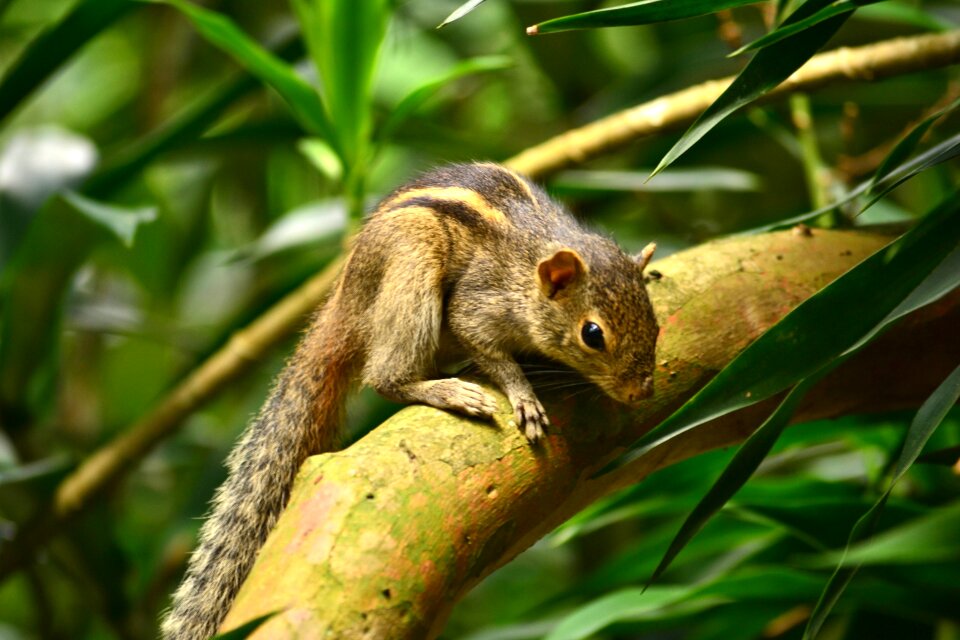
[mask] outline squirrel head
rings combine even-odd
[[[659,328],[645,288],[643,270],[656,248],[651,244],[635,258],[628,257],[613,242],[603,238],[596,238],[596,246],[583,247],[581,251],[563,246],[538,262],[536,274],[538,307],[546,317],[536,324],[534,339],[544,354],[573,368],[597,385],[609,396],[624,404],[634,406],[653,394],[652,376],[655,364],[655,346]]]

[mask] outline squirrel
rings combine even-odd
[[[165,640],[202,640],[214,635],[288,498],[296,472],[308,456],[333,450],[339,445],[345,398],[358,381],[394,401],[425,404],[488,420],[497,410],[496,400],[480,385],[455,377],[441,377],[440,364],[466,356],[508,397],[518,426],[532,443],[541,438],[549,425],[547,414],[514,356],[525,354],[545,356],[577,371],[615,400],[632,407],[651,395],[658,325],[646,291],[643,272],[656,247],[651,243],[636,257],[627,256],[611,239],[584,228],[533,183],[500,165],[486,163],[453,165],[432,171],[390,193],[368,218],[356,238],[330,297],[317,311],[303,339],[275,383],[270,397],[227,458],[228,478],[218,490],[183,579],[161,628]]]

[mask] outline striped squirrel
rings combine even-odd
[[[455,377],[440,377],[439,364],[466,355],[509,398],[517,425],[532,443],[543,436],[548,417],[514,356],[532,352],[571,367],[616,400],[632,406],[650,395],[658,326],[645,289],[643,271],[653,252],[652,244],[636,257],[628,257],[612,240],[583,228],[534,184],[495,163],[448,166],[426,174],[385,197],[358,234],[330,298],[316,314],[304,338],[276,382],[272,394],[228,457],[229,477],[213,498],[213,509],[200,534],[200,542],[161,628],[166,640],[200,640],[214,635],[285,503],[296,472],[308,456],[337,448],[346,394],[360,381],[393,401],[422,403],[486,419],[497,411],[497,403],[481,386]]]

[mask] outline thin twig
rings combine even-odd
[[[544,176],[607,152],[641,138],[689,123],[722,94],[732,81],[733,76],[703,83],[628,109],[563,134],[525,151],[508,161],[512,168],[528,175]],[[856,48],[842,48],[815,56],[783,83],[767,95],[773,97],[813,89],[829,83],[846,80],[872,80],[950,65],[960,61],[960,29],[946,33],[894,39]]]

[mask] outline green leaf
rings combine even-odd
[[[71,208],[110,233],[126,247],[132,248],[137,230],[143,224],[155,221],[157,214],[156,207],[130,208],[123,208],[104,203],[97,202],[73,192],[67,192],[62,196],[64,200]]]
[[[325,137],[331,144],[337,145],[333,127],[327,117],[327,113],[317,92],[289,65],[246,35],[227,17],[182,0],[157,0],[179,10],[194,26],[200,35],[232,57],[247,70],[277,92],[290,108],[293,115],[308,132]]]
[[[232,630],[219,634],[210,640],[244,640],[251,635],[268,620],[279,613],[279,611],[275,611],[263,615],[252,620]]]
[[[682,612],[689,613],[705,610],[726,601],[723,597],[701,598],[682,603],[691,593],[692,587],[657,587],[644,591],[640,589],[632,588],[621,590],[602,597],[576,610],[562,621],[547,635],[545,640],[577,640],[594,637],[601,630],[618,621],[632,621],[655,618],[671,607],[682,608]]]
[[[871,178],[866,189],[866,196],[873,196],[878,183],[888,176],[912,154],[923,138],[936,121],[948,113],[960,106],[960,97],[949,104],[923,120],[910,130],[894,147],[883,160]]]
[[[437,28],[441,28],[461,18],[471,12],[486,0],[469,0],[461,5],[450,14],[447,17]]]
[[[851,13],[857,9],[860,3],[849,0],[838,0],[822,8],[812,15],[803,19],[780,27],[756,40],[745,45],[728,55],[728,57],[734,57],[746,52],[764,48],[811,27],[835,16]],[[871,0],[876,2],[881,0]]]
[[[811,616],[804,634],[805,639],[816,637],[830,612],[862,563],[919,561],[932,561],[960,557],[957,552],[960,547],[960,505],[944,511],[895,529],[866,544],[853,545],[871,536],[894,487],[920,455],[924,447],[947,413],[960,400],[960,367],[957,367],[922,405],[911,423],[901,452],[896,462],[888,488],[872,507],[858,520],[851,531],[846,547],[839,553],[824,556],[829,563],[838,565],[823,591]],[[945,539],[938,535],[943,526],[948,534]],[[940,523],[941,518],[952,518],[952,524]],[[931,529],[930,520],[937,522]]]
[[[0,486],[24,483],[51,477],[59,477],[64,475],[64,471],[72,467],[69,458],[61,453],[52,456],[20,465],[10,467],[6,466],[0,466]]]
[[[320,74],[324,88],[324,98],[332,125],[337,134],[341,156],[350,173],[350,166],[365,162],[371,130],[371,87],[377,60],[384,39],[390,11],[387,0],[294,0],[293,5],[296,12],[307,48]]]
[[[843,13],[829,18],[762,49],[757,53],[723,93],[694,123],[667,153],[651,175],[653,177],[676,160],[726,117],[779,85],[819,50],[836,33],[849,17],[850,13]],[[829,0],[808,0],[784,22],[784,27],[799,22],[814,14],[823,7],[829,4]]]
[[[386,140],[414,113],[441,89],[455,80],[468,75],[504,69],[512,65],[512,60],[506,56],[485,56],[470,59],[460,62],[443,75],[439,77],[426,82],[409,93],[393,108],[378,132],[378,139]]]
[[[629,171],[601,170],[568,170],[560,173],[550,182],[551,189],[567,192],[573,191],[588,192],[691,192],[712,191],[735,192],[760,192],[762,185],[762,180],[757,174],[741,170],[722,167],[697,166],[666,170],[658,175],[656,180],[647,180],[648,172],[641,169]]]
[[[766,399],[806,378],[834,361],[880,324],[885,326],[897,318],[890,315],[910,294],[960,243],[960,198],[954,193],[901,238],[875,253],[802,303],[745,349],[699,392],[666,420],[642,438],[604,471],[609,470],[635,459],[660,444],[715,418]]]
[[[740,6],[756,3],[761,0],[643,0],[639,2],[554,18],[527,28],[528,35],[552,33],[577,29],[641,25],[705,15]]]
[[[0,82],[0,123],[12,112],[39,86],[95,36],[138,5],[131,0],[81,0],[56,24],[44,31],[34,39],[7,71]]]
[[[798,405],[808,390],[821,378],[822,374],[804,380],[793,389],[768,418],[742,445],[716,482],[685,520],[649,579],[648,586],[657,580],[683,548],[747,481],[770,451],[789,421]]]

